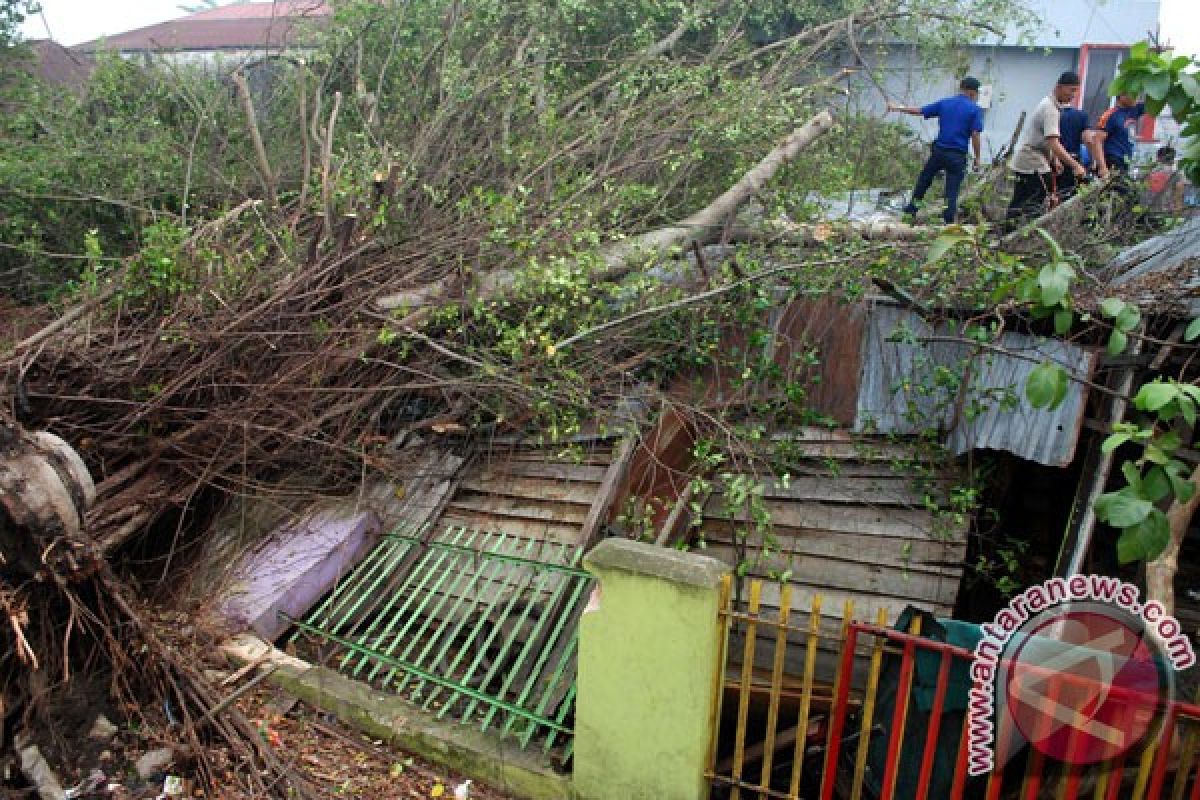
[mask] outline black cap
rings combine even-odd
[[[1058,77],[1057,85],[1064,86],[1079,86],[1081,82],[1078,74],[1072,71],[1065,71]]]
[[[981,85],[979,80],[971,76],[967,76],[962,79],[958,87],[963,90],[978,91]]]

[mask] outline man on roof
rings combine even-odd
[[[1086,174],[1084,167],[1061,144],[1060,120],[1062,108],[1070,104],[1079,90],[1080,80],[1076,73],[1068,71],[1061,74],[1050,94],[1042,99],[1028,120],[1022,140],[1011,164],[1014,175],[1014,191],[1007,210],[1005,228],[1011,230],[1025,217],[1039,215],[1045,211],[1048,198],[1055,191],[1056,171],[1069,170],[1075,179],[1082,179]]]
[[[889,102],[886,110],[926,118],[938,118],[939,131],[931,149],[931,153],[919,175],[910,201],[904,210],[907,215],[915,215],[934,179],[941,173],[945,172],[945,207],[942,218],[948,225],[956,219],[958,197],[966,171],[968,146],[973,150],[974,166],[978,168],[980,161],[980,134],[983,129],[983,112],[976,102],[980,85],[977,79],[967,76],[960,81],[958,94],[944,98],[921,107],[902,106]]]

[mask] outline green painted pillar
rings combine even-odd
[[[718,601],[720,579],[730,568],[715,559],[621,539],[607,539],[584,558],[584,566],[597,578],[598,588],[580,622],[575,731],[574,783],[581,800],[699,800],[708,796],[706,775],[719,632]]]

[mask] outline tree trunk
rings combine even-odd
[[[1159,557],[1148,563],[1146,568],[1147,582],[1147,600],[1159,602],[1165,609],[1167,613],[1173,615],[1175,606],[1174,581],[1178,568],[1179,553],[1193,516],[1200,503],[1200,489],[1185,503],[1173,502],[1167,513],[1170,530],[1170,539],[1166,549]],[[1200,487],[1200,466],[1196,466],[1189,479],[1192,484]]]

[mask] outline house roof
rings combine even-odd
[[[1177,314],[1190,317],[1200,316],[1200,216],[1192,216],[1184,223],[1166,233],[1145,241],[1122,252],[1110,265],[1107,271],[1112,278],[1107,288],[1109,294],[1115,294],[1142,307],[1160,313]]]
[[[126,52],[185,51],[274,48],[297,44],[303,40],[307,25],[332,13],[332,9],[321,0],[279,0],[275,2],[251,3],[214,8],[169,21],[81,44],[74,49],[83,53],[107,49]]]
[[[33,71],[44,82],[51,85],[74,90],[80,89],[85,85],[95,66],[93,59],[85,53],[77,53],[49,39],[41,39],[28,42],[33,55]]]

